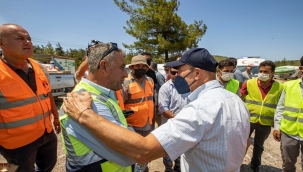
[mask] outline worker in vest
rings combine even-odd
[[[125,60],[123,51],[114,44],[100,42],[91,49],[88,58],[88,74],[86,78],[82,78],[73,91],[81,92],[86,91],[92,95],[93,99],[93,107],[84,110],[92,110],[101,115],[109,121],[125,128],[128,128],[128,125],[121,110],[116,100],[115,91],[121,89],[124,79],[127,75],[125,68]],[[66,171],[69,172],[83,171],[104,172],[131,172],[131,165],[135,163],[130,159],[114,151],[105,145],[102,141],[98,140],[94,134],[89,131],[77,121],[70,118],[62,111],[60,111],[60,121],[62,128],[64,148],[66,155]]]
[[[30,58],[33,53],[33,47],[29,33],[25,29],[18,25],[14,24],[4,24],[0,26],[0,46],[4,55],[0,57],[0,69],[1,73],[0,82],[0,153],[6,159],[8,163],[15,164],[18,166],[17,172],[33,172],[38,171],[51,172],[55,165],[57,160],[57,138],[52,127],[52,120],[57,133],[61,132],[57,109],[51,93],[50,85],[44,70],[38,62]]]
[[[232,61],[228,59],[227,59],[220,61],[218,65],[217,79],[219,82],[223,87],[224,88],[229,91],[240,96],[239,85],[239,81],[238,81],[235,79],[233,79],[233,75],[234,65]]]
[[[281,152],[283,163],[283,168],[282,166],[283,171],[288,172],[296,172],[296,167],[295,165],[300,152],[301,150],[301,156],[303,155],[303,97],[303,87],[302,76],[301,78],[293,81],[288,81],[283,84],[283,90],[276,110],[273,136],[276,141],[281,142]],[[303,71],[303,55],[300,61],[301,65],[299,69],[302,75]],[[301,158],[301,165],[303,171],[303,159]]]
[[[124,101],[124,105],[125,109],[132,110],[135,112],[127,118],[127,122],[132,126],[137,133],[143,136],[146,136],[153,130],[152,123],[154,115],[154,104],[153,100],[154,92],[154,84],[152,79],[145,74],[149,69],[146,58],[141,55],[132,57],[130,67],[131,71],[128,75],[123,84],[123,90],[122,90]],[[137,168],[138,167],[146,166],[148,164],[138,164]]]
[[[275,112],[282,90],[282,84],[278,82],[273,80],[273,77],[275,69],[275,64],[271,61],[263,61],[259,66],[258,78],[251,79],[244,83],[241,89],[241,98],[243,98],[246,105],[250,113],[250,137],[252,133],[255,130],[254,143],[253,154],[250,167],[254,171],[259,171],[259,167],[261,164],[261,157],[264,150],[264,143],[271,131],[271,127],[273,126],[274,122],[274,116]]]

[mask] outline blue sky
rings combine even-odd
[[[284,57],[289,60],[298,60],[303,54],[303,0],[293,0],[289,1],[285,0],[180,0],[180,5],[178,14],[187,24],[191,24],[196,20],[202,20],[208,27],[207,31],[199,43],[199,47],[207,48],[211,54],[239,58],[243,56],[258,56],[270,60],[282,60]],[[71,48],[85,48],[92,39],[96,39],[103,42],[117,42],[118,46],[122,47],[122,43],[131,44],[135,39],[126,33],[123,28],[129,18],[128,14],[121,12],[112,0],[92,0],[88,1],[82,0],[54,0],[50,1],[42,0],[0,0],[0,24],[7,23],[15,23],[24,27],[30,34],[35,45],[46,45],[49,40],[55,48],[55,43],[59,41],[64,49]]]

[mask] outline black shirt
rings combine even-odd
[[[146,74],[147,76],[153,79],[154,83],[154,89],[157,83],[157,81],[155,71],[154,71],[150,69],[146,72]]]
[[[32,67],[29,67],[28,72],[28,74],[27,74],[21,69],[15,67],[1,59],[1,60],[9,66],[19,77],[23,79],[23,80],[32,90],[36,95],[36,93],[37,89],[34,70]],[[28,60],[26,61],[29,63],[31,63]]]

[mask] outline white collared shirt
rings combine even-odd
[[[224,171],[233,172],[239,171],[244,157],[250,128],[249,113],[243,101],[236,95],[222,88],[216,79],[202,85],[191,93],[188,98],[189,98],[190,103],[181,110],[176,117],[171,119],[152,132],[172,160],[174,160],[182,154],[181,165],[182,171],[197,172],[203,171],[212,172],[220,172]]]

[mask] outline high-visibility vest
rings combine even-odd
[[[248,95],[246,96],[244,101],[250,113],[250,121],[251,123],[255,123],[259,122],[260,124],[268,126],[272,126],[274,122],[274,115],[283,87],[284,86],[280,83],[275,81],[274,82],[270,90],[267,94],[263,101],[262,96],[260,89],[259,91],[259,89],[257,81],[257,78],[255,78],[247,81],[247,87]]]
[[[234,79],[232,79],[229,81],[228,82],[226,86],[226,90],[230,91],[231,92],[236,94],[239,89],[239,81]]]
[[[76,138],[68,134],[66,130],[66,126],[64,124],[66,120],[69,120],[69,116],[60,110],[59,115],[60,113],[60,118],[59,118],[62,130],[62,139],[64,147],[64,151],[65,151],[68,162],[72,165],[80,165],[82,166],[89,165],[94,162],[89,161],[97,158],[101,160],[99,156],[91,149],[79,140]],[[77,85],[73,91],[81,92],[86,91],[90,92],[91,96],[92,96],[93,100],[101,103],[107,106],[111,110],[112,114],[115,119],[126,127],[128,126],[125,118],[120,108],[116,102],[93,87],[86,83],[81,80]],[[127,167],[123,167],[111,161],[107,161],[100,164],[100,168],[105,172],[131,172],[131,166]]]
[[[301,90],[300,83],[301,78],[296,80],[285,82],[283,85],[285,93],[284,111],[283,116],[280,123],[280,130],[289,135],[293,136],[298,135],[302,138],[303,138],[303,105],[302,94]]]
[[[119,90],[115,92],[116,94],[116,99],[117,97],[118,104],[122,110],[125,110],[124,104],[123,93],[122,95],[122,90]]]
[[[51,106],[48,94],[52,92],[48,80],[38,62],[28,58],[34,70],[37,89],[35,94],[30,87],[24,82],[22,78],[11,69],[7,64],[0,60],[0,72],[1,70],[0,79],[0,145],[7,149],[15,149],[26,145],[36,140],[44,134],[45,130],[49,133],[52,131],[51,116]]]
[[[134,111],[134,114],[133,114],[127,118],[127,122],[131,125],[137,127],[143,127],[147,124],[146,123],[148,119],[151,125],[154,115],[154,104],[153,100],[154,90],[154,86],[153,82],[151,78],[147,77],[144,79],[145,85],[144,91],[141,87],[137,82],[132,79],[131,78],[131,74],[129,74],[127,80],[126,78],[123,85],[126,93],[126,99],[124,105],[125,109],[129,109]]]

